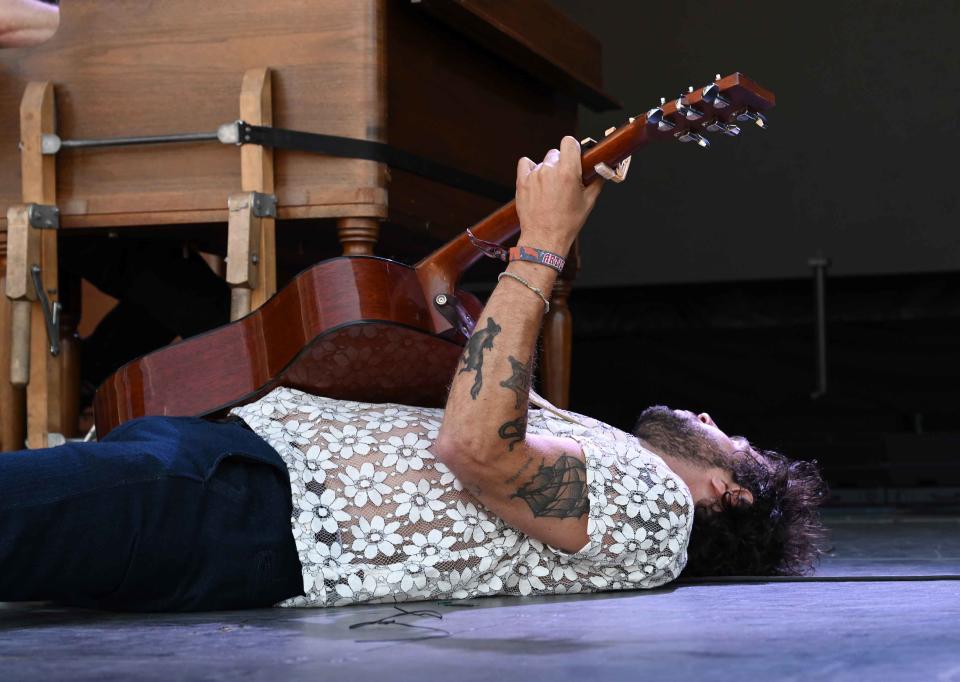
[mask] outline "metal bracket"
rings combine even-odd
[[[268,217],[277,218],[277,200],[276,195],[263,193],[252,191],[253,199],[251,209],[255,217]]]
[[[34,264],[31,268],[31,273],[38,301],[40,302],[48,337],[50,352],[51,356],[58,356],[60,351],[59,336],[59,321],[62,305],[58,302],[51,303],[43,286],[41,275],[41,268]]]
[[[59,216],[59,208],[55,205],[45,205],[32,203],[28,205],[28,210],[27,215],[30,226],[39,229],[59,229],[60,225]]]
[[[459,302],[458,298],[450,294],[445,294],[441,293],[434,296],[434,304],[438,311],[451,325],[455,333],[460,334],[464,340],[468,340],[475,326],[475,321]]]

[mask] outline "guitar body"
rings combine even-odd
[[[342,257],[325,261],[303,272],[263,306],[240,320],[172,345],[132,361],[110,376],[96,392],[94,403],[97,435],[100,439],[121,423],[145,415],[194,416],[215,415],[255,399],[282,385],[337,399],[442,406],[465,339],[447,330],[438,333],[432,297],[426,294],[414,268],[385,259],[369,257]],[[457,299],[472,318],[478,316],[483,305],[469,293],[457,292]]]
[[[101,385],[94,400],[97,435],[102,438],[120,423],[145,415],[211,416],[254,400],[281,384],[337,399],[442,406],[462,348],[483,308],[475,297],[456,288],[461,274],[482,256],[465,234],[447,243],[413,267],[373,257],[342,257],[323,262],[302,273],[263,306],[243,319],[139,358],[121,368]],[[637,116],[621,127],[609,129],[601,142],[586,146],[582,161],[582,183],[587,184],[601,176],[615,182],[623,181],[631,154],[653,141],[695,142],[694,147],[709,148],[706,132],[738,137],[741,123],[752,121],[764,129],[767,121],[762,113],[775,105],[774,95],[737,72]],[[500,244],[519,233],[519,222],[515,203],[511,201],[471,228],[478,239]]]

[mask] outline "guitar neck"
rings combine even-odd
[[[598,176],[595,167],[603,162],[612,168],[649,142],[650,137],[645,124],[646,117],[642,116],[629,125],[622,127],[606,137],[599,143],[585,151],[582,158],[582,180],[585,185],[596,180]],[[444,245],[418,263],[416,268],[437,269],[448,273],[455,282],[466,270],[484,256],[469,240],[465,232]],[[470,228],[473,234],[483,240],[501,244],[516,236],[520,227],[514,199]]]
[[[677,140],[705,148],[711,146],[704,133],[719,133],[736,138],[740,133],[739,123],[752,122],[762,128],[766,128],[766,120],[762,113],[775,105],[774,95],[740,73],[734,73],[698,89],[690,88],[686,94],[651,110],[616,129],[610,129],[601,141],[585,149],[582,158],[582,180],[585,185],[598,179],[597,166],[605,165],[608,172],[650,142],[657,140]],[[428,294],[452,292],[463,273],[484,255],[472,245],[465,233],[446,244],[415,265]],[[520,229],[515,201],[511,201],[472,227],[471,231],[480,239],[500,244],[514,237]]]

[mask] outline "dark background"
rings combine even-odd
[[[605,87],[626,104],[623,112],[581,113],[581,134],[593,136],[691,85],[702,86],[716,74],[740,70],[778,95],[768,133],[749,126],[739,139],[717,139],[709,151],[681,144],[652,146],[636,155],[626,184],[607,187],[583,234],[583,268],[571,302],[574,318],[573,408],[628,428],[642,406],[658,403],[709,411],[723,429],[747,435],[760,445],[821,462],[840,502],[865,501],[896,504],[955,504],[960,483],[960,314],[960,237],[956,182],[957,128],[960,3],[896,0],[787,3],[679,0],[667,3],[555,1],[604,43]],[[814,295],[808,259],[819,253],[831,259],[827,284],[828,392],[815,400]]]
[[[599,137],[605,128],[656,105],[660,96],[675,98],[688,85],[703,86],[717,73],[741,71],[778,95],[768,135],[751,127],[737,140],[719,138],[708,152],[691,145],[657,145],[644,150],[634,159],[629,185],[608,189],[583,237],[585,262],[581,286],[805,277],[807,258],[820,251],[831,258],[835,275],[948,271],[960,264],[959,206],[954,169],[958,155],[957,112],[960,101],[960,40],[960,2],[938,0],[815,0],[801,3],[699,0],[658,2],[555,0],[555,4],[603,41],[605,88],[625,104],[623,113],[581,111],[582,134]]]

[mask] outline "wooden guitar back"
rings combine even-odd
[[[121,368],[98,389],[94,403],[97,433],[100,439],[119,424],[143,415],[198,416],[216,414],[259,397],[280,384],[339,399],[441,406],[463,345],[436,334],[430,307],[414,269],[382,258],[346,257],[325,261],[303,272],[262,307],[242,319],[139,358]],[[476,316],[482,307],[474,297],[458,291],[459,298]]]

